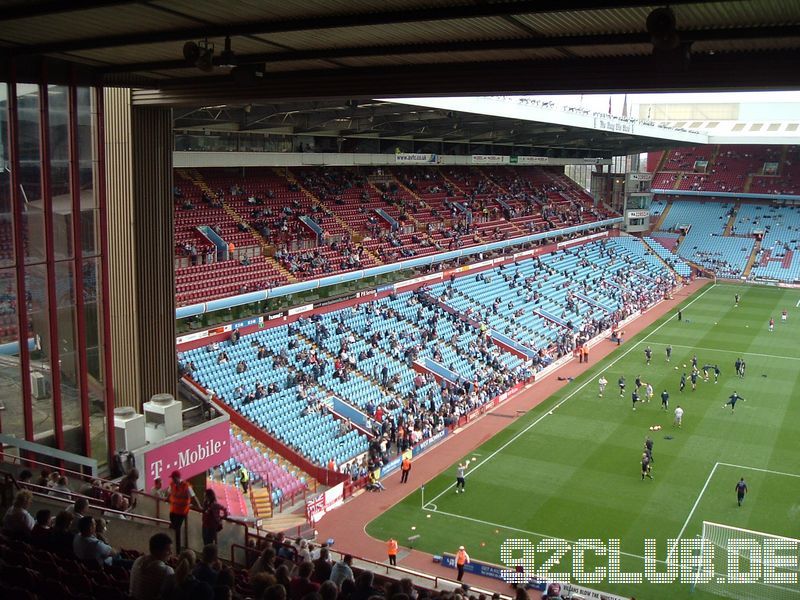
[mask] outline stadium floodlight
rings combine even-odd
[[[692,589],[698,587],[713,594],[738,600],[767,600],[771,599],[800,600],[800,576],[798,572],[798,552],[800,548],[800,540],[711,522],[703,521],[702,542],[699,560]]]
[[[214,45],[206,39],[199,42],[186,42],[183,47],[183,57],[189,65],[194,66],[205,72],[209,72],[213,70],[214,66],[213,61]]]

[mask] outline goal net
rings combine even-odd
[[[800,577],[798,573],[798,558],[800,554],[800,540],[704,521],[702,533],[703,542],[693,588],[725,597],[740,600],[768,600],[773,599],[800,600]]]

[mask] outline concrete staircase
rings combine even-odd
[[[250,488],[250,500],[254,515],[258,519],[271,519],[274,513],[270,490],[267,488]]]
[[[741,277],[748,278],[755,264],[758,255],[761,249],[761,240],[756,240],[752,251]]]
[[[660,230],[672,206],[672,202],[670,201],[666,204],[665,208],[659,217],[656,223],[652,228],[652,231],[656,231]]]
[[[728,237],[732,235],[733,229],[741,204],[739,201],[734,206],[733,210],[729,218],[724,230],[724,236]]]
[[[498,183],[487,173],[486,173],[482,167],[476,167],[476,168],[480,174],[501,194],[509,196],[511,195],[509,191]],[[521,235],[526,235],[527,233],[515,223],[508,221],[509,224]]]
[[[324,209],[327,216],[331,216],[350,236],[351,240],[355,241],[363,239],[362,235],[351,228],[348,223],[340,217],[323,202],[312,192],[303,186],[294,176],[291,171],[274,168],[274,172],[285,179],[289,182],[295,184],[302,193],[314,204],[318,205]],[[374,260],[376,264],[385,264],[379,258],[365,247],[364,248],[365,254]]]
[[[373,376],[356,369],[349,372],[354,376],[366,381],[378,387],[387,396],[393,398],[402,405],[405,405],[403,399],[395,393],[388,390]],[[325,356],[331,363],[336,360],[335,356],[323,346],[318,345],[310,338],[301,331],[299,331],[294,334]],[[343,398],[333,390],[320,383],[316,383],[316,385],[339,397],[343,400],[349,403],[349,399]],[[378,347],[377,352],[385,354],[387,358],[391,358],[382,348]],[[358,339],[365,339],[360,335],[353,331],[353,335]],[[355,406],[360,410],[362,408]]]
[[[267,253],[273,248],[261,234],[247,223],[235,209],[223,201],[223,208],[228,215],[238,224],[243,225],[258,243],[261,249],[261,253],[266,263],[282,274],[289,282],[293,283],[299,280]],[[193,182],[196,187],[210,196],[214,196],[216,194],[207,184],[200,173],[195,170],[191,170],[184,177]]]
[[[662,258],[655,250],[650,243],[648,243],[642,236],[641,240],[644,245],[651,251],[652,255],[658,259],[679,281],[682,277],[675,271],[673,267]]]

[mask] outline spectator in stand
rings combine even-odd
[[[49,495],[66,499],[70,499],[72,494],[72,490],[69,486],[67,477],[63,476],[59,476],[55,481],[55,485],[52,486],[52,489],[49,493]]]
[[[85,498],[77,498],[73,505],[67,508],[67,511],[72,513],[73,518],[70,527],[70,531],[73,535],[77,533],[80,520],[85,516],[89,507],[89,501]]]
[[[151,495],[164,500],[168,499],[169,490],[163,487],[162,480],[160,477],[154,479],[154,484],[149,493]]]
[[[277,567],[275,574],[276,582],[280,585],[285,588],[287,595],[291,584],[290,567],[285,563]]]
[[[133,496],[131,495],[140,488],[138,482],[139,474],[138,470],[134,468],[123,477],[119,483],[119,487],[118,492],[126,496]]]
[[[31,542],[41,547],[47,547],[49,544],[52,532],[51,525],[51,510],[43,509],[36,512],[35,522],[36,521],[31,533]]]
[[[311,562],[312,560],[311,554],[308,548],[308,542],[304,539],[298,538],[295,542],[295,547],[297,554],[297,561],[302,563],[303,562]]]
[[[355,591],[351,596],[351,600],[368,600],[373,596],[382,596],[381,591],[377,589],[373,586],[374,580],[374,573],[368,570],[364,570],[359,575],[355,583]]]
[[[331,569],[330,581],[336,584],[341,591],[344,580],[345,581],[354,582],[354,577],[352,569],[352,556],[346,553],[341,560],[336,562]]]
[[[73,548],[72,544],[74,539],[75,533],[70,531],[74,514],[65,510],[60,512],[56,517],[50,535],[48,550],[64,558],[73,558]]]
[[[203,541],[205,545],[217,543],[218,532],[222,530],[223,526],[223,519],[228,518],[228,512],[227,508],[218,502],[214,491],[210,489],[206,489],[203,504],[202,531]]]
[[[112,510],[103,511],[104,516],[122,519],[129,519],[124,513],[128,511],[130,507],[128,500],[120,492],[116,492],[111,495],[108,508]]]
[[[277,556],[282,559],[286,561],[292,562],[292,563],[296,561],[296,553],[289,540],[285,540],[280,546],[277,551]]]
[[[329,581],[324,581],[320,586],[319,595],[322,600],[337,600],[339,593],[337,586],[333,582]]]
[[[275,564],[276,553],[273,547],[269,546],[263,550],[261,554],[249,570],[249,578],[252,579],[257,575],[263,573],[272,574],[276,573]]]
[[[114,551],[112,547],[98,539],[96,535],[96,526],[95,519],[89,515],[80,519],[79,526],[79,533],[75,535],[73,542],[73,549],[76,559],[90,565],[95,565],[99,566],[117,564],[123,566],[128,562],[119,558]]]
[[[290,600],[300,600],[308,594],[314,593],[319,591],[319,584],[311,581],[310,577],[313,571],[314,567],[312,563],[307,561],[301,563],[298,568],[297,575],[291,581],[290,586],[288,591]]]
[[[215,600],[234,600],[233,592],[235,585],[235,576],[232,570],[228,568],[224,568],[220,573],[217,585],[214,586],[213,591]]]
[[[196,558],[195,553],[191,550],[184,550],[179,556],[174,575],[174,586],[170,600],[213,600],[214,595],[212,587],[206,583],[197,580],[192,573],[196,563]]]
[[[17,483],[23,488],[27,488],[28,484],[32,483],[33,475],[31,471],[27,469],[23,469],[17,476]]]
[[[108,523],[106,519],[102,518],[95,518],[95,535],[100,541],[110,545],[108,537]]]
[[[40,475],[35,484],[42,487],[47,487],[49,479],[50,473],[49,469],[45,469],[40,470]]]
[[[11,537],[23,539],[29,538],[35,525],[35,521],[28,511],[32,501],[32,493],[28,490],[22,490],[16,493],[13,504],[4,515],[2,526],[3,533]]]
[[[152,536],[149,541],[149,553],[136,559],[131,570],[129,593],[135,600],[152,600],[160,598],[167,598],[174,586],[174,570],[166,563],[172,552],[172,541],[168,535],[163,533],[159,533]]]
[[[222,568],[222,565],[219,559],[217,546],[214,544],[207,544],[203,549],[201,557],[193,571],[194,577],[198,580],[206,583],[213,587],[216,585]]]
[[[328,581],[331,577],[332,567],[329,555],[329,551],[326,547],[320,548],[319,558],[313,561],[314,569],[312,580],[320,583]]]

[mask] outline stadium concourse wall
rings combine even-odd
[[[430,266],[464,257],[500,250],[521,244],[613,226],[624,221],[621,216],[553,231],[549,231],[471,247],[412,259],[322,278],[280,286],[271,289],[241,294],[221,299],[176,308],[176,318],[180,319],[257,302],[366,278],[414,268]]]
[[[390,154],[368,153],[259,152],[193,151],[174,151],[173,156],[173,168],[237,168],[260,167],[303,167],[406,166],[460,166],[467,165],[490,166],[497,165],[530,166],[611,165],[612,159],[599,157],[559,158],[540,156],[478,155],[445,155],[434,153],[398,153]]]
[[[176,347],[179,352],[197,348],[216,342],[224,341],[235,328],[242,334],[247,334],[265,328],[288,324],[296,321],[311,310],[323,314],[365,302],[377,300],[395,293],[410,291],[454,277],[472,275],[495,267],[608,237],[614,237],[620,234],[617,229],[610,229],[577,238],[549,244],[509,255],[414,278],[389,285],[379,287],[374,290],[359,292],[352,298],[319,306],[309,304],[229,324],[189,333],[176,338]],[[214,304],[228,300],[236,301],[230,307],[251,302],[263,300],[267,297],[276,297],[285,294],[274,294],[280,287],[244,295],[258,295],[258,297],[240,303],[237,296],[228,299],[203,304]],[[590,224],[596,227],[605,227],[621,222],[621,217]],[[319,288],[318,281],[311,281],[301,290],[293,290],[287,293],[293,293]],[[509,347],[508,350],[516,354],[520,352],[519,348]],[[561,234],[570,230],[561,230],[551,235]],[[386,267],[393,267],[405,263],[397,263]],[[178,314],[177,318],[192,316]],[[540,235],[528,237],[544,238]],[[369,269],[357,273],[364,273],[373,269]],[[502,338],[497,341],[504,345]],[[294,284],[285,288],[304,284]],[[521,237],[514,241],[520,243]],[[220,310],[215,306],[212,310]]]

